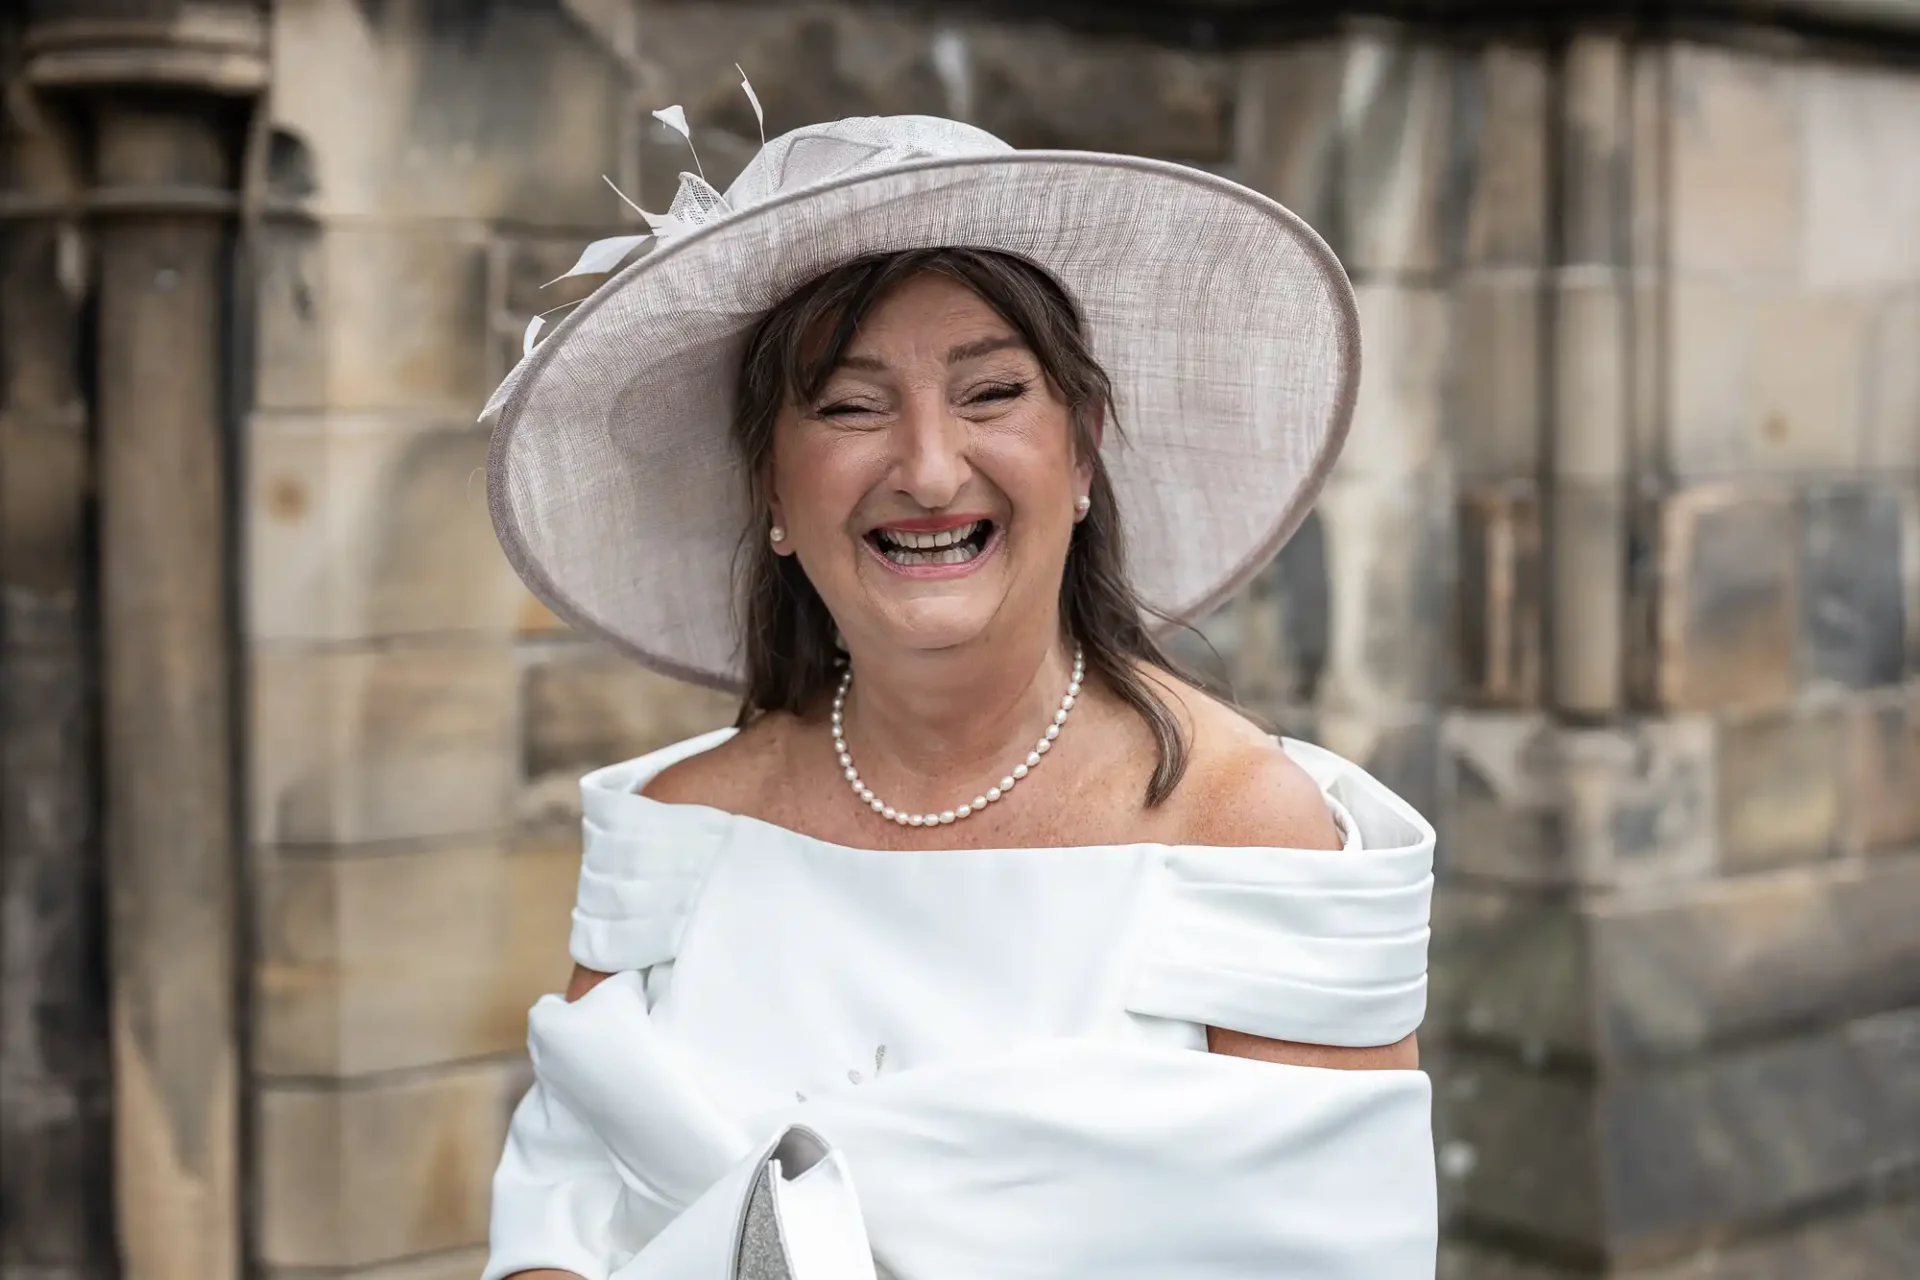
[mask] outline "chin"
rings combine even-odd
[[[983,635],[996,612],[996,602],[947,599],[898,602],[885,609],[877,629],[903,648],[923,651],[957,648],[977,640]]]

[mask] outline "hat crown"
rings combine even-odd
[[[834,181],[844,181],[918,160],[1004,154],[1014,149],[997,137],[971,125],[938,117],[908,115],[856,117],[801,127],[767,141],[724,194],[727,207],[736,213],[779,195]]]

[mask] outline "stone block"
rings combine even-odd
[[[1866,289],[1920,284],[1920,177],[1912,158],[1920,131],[1920,88],[1909,70],[1810,60],[1801,74],[1805,81],[1806,159],[1805,274],[1813,288]]]
[[[1516,1237],[1545,1243],[1555,1252],[1592,1253],[1607,1234],[1607,1209],[1601,1190],[1606,1156],[1597,1130],[1591,1084],[1576,1073],[1502,1052],[1457,1050],[1448,1052],[1444,1078],[1438,1081],[1434,1101],[1436,1152],[1449,1217],[1463,1235]]]
[[[1632,91],[1631,54],[1626,38],[1613,32],[1576,35],[1567,48],[1562,76],[1561,162],[1565,192],[1560,212],[1564,262],[1586,266],[1619,266],[1629,262],[1629,223],[1636,140],[1628,102]]]
[[[1600,1055],[1620,1067],[1652,1061],[1691,1058],[1717,1045],[1752,1043],[1793,1031],[1920,1005],[1920,937],[1911,926],[1920,911],[1920,857],[1900,855],[1871,859],[1821,862],[1767,874],[1714,880],[1680,890],[1663,900],[1644,897],[1605,900],[1591,906],[1593,999]]]
[[[253,638],[270,641],[338,641],[475,633],[505,638],[516,630],[525,595],[494,538],[486,503],[487,430],[475,425],[396,421],[378,416],[300,415],[255,418],[247,481],[248,629]]]
[[[1549,133],[1549,78],[1545,48],[1531,45],[1490,44],[1456,56],[1456,144],[1472,157],[1459,262],[1470,267],[1539,267],[1546,261]]]
[[[1543,596],[1540,504],[1530,485],[1522,483],[1474,488],[1462,493],[1456,518],[1459,541],[1458,618],[1461,698],[1470,705],[1518,709],[1539,706],[1543,666]]]
[[[1719,730],[1720,857],[1723,870],[1739,872],[1829,857],[1842,847],[1849,800],[1846,788],[1844,714],[1839,706],[1817,706],[1731,715],[1722,719]]]
[[[1346,229],[1340,220],[1341,200],[1339,177],[1343,144],[1341,98],[1346,71],[1345,44],[1335,40],[1310,40],[1276,49],[1251,51],[1242,57],[1235,166],[1248,184],[1274,198],[1305,219],[1338,252],[1343,252]]]
[[[1347,269],[1363,279],[1376,274],[1431,273],[1445,266],[1453,119],[1453,52],[1440,45],[1369,33],[1354,37],[1348,46],[1341,100],[1344,138],[1342,193],[1347,224],[1338,247]]]
[[[545,652],[526,668],[520,693],[524,731],[523,773],[532,780],[559,773],[571,781],[587,770],[627,759],[732,723],[738,711],[738,698],[664,677],[598,648],[569,647]]]
[[[66,1266],[81,1268],[112,1266],[114,1139],[108,1086],[99,1081],[75,1082],[28,1078],[11,1069],[0,1085],[0,1220],[6,1223],[4,1265],[8,1273]]]
[[[1322,691],[1325,706],[1349,711],[1396,710],[1439,702],[1444,695],[1453,663],[1438,639],[1451,631],[1452,573],[1428,549],[1452,545],[1452,500],[1443,477],[1428,475],[1401,481],[1337,476],[1325,489],[1318,509],[1327,545],[1331,602],[1328,655]]]
[[[1920,685],[1863,698],[1852,711],[1845,756],[1853,804],[1850,843],[1871,850],[1920,847]]]
[[[1428,1011],[1422,1032],[1437,1042],[1505,1047],[1531,1062],[1587,1060],[1595,1053],[1589,925],[1574,896],[1558,890],[1473,881],[1446,875],[1436,889],[1432,914]]]
[[[1702,709],[1783,704],[1790,699],[1796,686],[1800,542],[1796,506],[1785,492],[1765,485],[1716,484],[1692,487],[1671,495],[1661,506],[1657,536],[1657,667],[1653,674],[1659,705],[1672,709]]]
[[[1367,362],[1349,434],[1337,465],[1342,474],[1402,478],[1430,471],[1439,454],[1450,379],[1450,331],[1447,296],[1439,290],[1364,283],[1356,288],[1362,346]]]
[[[1550,512],[1552,561],[1544,572],[1548,595],[1553,705],[1587,717],[1608,716],[1626,706],[1634,598],[1630,573],[1631,519],[1622,484],[1570,480],[1559,483]]]
[[[287,8],[273,23],[272,121],[284,142],[304,152],[313,188],[302,203],[322,216],[508,220],[539,225],[594,225],[608,219],[614,206],[601,175],[621,178],[630,149],[633,51],[611,27],[578,21],[567,5],[414,6],[357,4],[349,0],[316,0]]]
[[[953,42],[955,63],[965,68],[970,120],[1016,147],[1123,152],[1191,162],[1220,163],[1230,159],[1234,85],[1229,62],[1223,57],[1119,40],[1091,40],[1054,27],[974,25],[935,38]]]
[[[527,1010],[542,993],[563,989],[569,970],[567,939],[579,867],[578,844],[555,843],[510,851],[494,843],[362,856],[266,855],[256,873],[260,953],[255,968],[254,1069],[265,1077],[353,1076],[513,1053],[525,1044]]]
[[[1866,421],[1864,395],[1871,366],[1867,304],[1857,296],[1816,294],[1716,281],[1682,280],[1671,290],[1672,454],[1675,471],[1687,477],[1754,471],[1856,470],[1862,460]]]
[[[359,1267],[482,1244],[486,1241],[491,1175],[502,1151],[509,1114],[527,1084],[523,1066],[514,1062],[497,1062],[377,1078],[363,1083],[324,1087],[266,1084],[256,1094],[257,1244],[260,1261],[268,1267]]]
[[[1728,272],[1788,276],[1800,266],[1806,177],[1802,74],[1792,62],[1738,49],[1677,43],[1667,50],[1671,109],[1670,172],[1671,264],[1677,273]]]
[[[252,657],[252,819],[254,840],[263,845],[334,844],[447,837],[505,830],[510,825],[519,777],[518,665],[512,652],[503,647],[291,650],[261,646]]]
[[[1920,289],[1906,291],[1885,300],[1874,314],[1866,396],[1865,464],[1875,470],[1920,474],[1920,360],[1913,357],[1920,348]]]
[[[348,221],[336,225],[274,224],[260,255],[256,406],[269,411],[396,411],[467,422],[476,418],[489,392],[491,313],[488,245],[476,224],[447,222],[396,225]]]
[[[1451,344],[1447,409],[1447,436],[1453,464],[1463,478],[1508,479],[1533,476],[1537,468],[1544,425],[1541,378],[1541,345],[1547,317],[1547,295],[1538,273],[1528,270],[1468,273],[1457,280],[1449,291]]]
[[[1439,1250],[1437,1280],[1591,1280],[1595,1273],[1590,1270],[1562,1267],[1513,1255],[1496,1246],[1461,1240],[1443,1239]]]
[[[1909,641],[1907,610],[1907,586],[1903,564],[1909,527],[1920,524],[1920,495],[1909,489],[1867,482],[1816,484],[1804,492],[1800,580],[1800,647],[1803,679],[1860,688],[1897,683],[1904,671]]]
[[[1597,1093],[1597,1119],[1607,1169],[1602,1192],[1608,1209],[1611,1252],[1623,1258],[1667,1256],[1790,1214],[1807,1212],[1870,1187],[1883,1172],[1920,1163],[1920,1010],[1910,1010],[1831,1028],[1797,1039],[1737,1050],[1679,1066],[1615,1079]]]
[[[1920,1210],[1911,1199],[1898,1199],[1890,1203],[1868,1203],[1846,1207],[1749,1238],[1716,1245],[1681,1261],[1621,1273],[1621,1280],[1805,1280],[1808,1276],[1829,1280],[1876,1280],[1920,1274]]]
[[[1713,867],[1716,820],[1716,777],[1712,725],[1689,716],[1608,729],[1557,728],[1532,715],[1462,714],[1447,719],[1442,736],[1441,804],[1447,841],[1447,871],[1514,883],[1637,887],[1697,880]]]

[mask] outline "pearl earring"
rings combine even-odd
[[[1075,500],[1075,509],[1081,515],[1086,515],[1090,510],[1092,503],[1090,496],[1082,495]]]
[[[786,537],[786,532],[782,526],[774,525],[770,527],[768,535],[772,543],[777,544],[783,543]]]

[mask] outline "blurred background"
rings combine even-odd
[[[486,521],[478,410],[584,241],[631,225],[603,176],[660,210],[688,154],[648,113],[683,103],[709,176],[724,184],[758,145],[734,63],[751,75],[773,132],[849,114],[927,112],[969,119],[1017,145],[1125,150],[1206,166],[1281,198],[1328,237],[1359,287],[1367,369],[1353,437],[1314,520],[1189,653],[1281,726],[1361,760],[1433,816],[1443,835],[1425,1055],[1436,1080],[1448,1280],[1907,1280],[1920,1275],[1920,1],[1645,3],[791,3],[653,0],[14,0],[0,19],[0,754],[0,1276],[7,1280],[470,1279],[483,1261],[490,1172],[519,1092],[526,1007],[562,982],[577,861],[577,774],[729,720],[725,702],[634,669],[562,630],[509,573]]]

